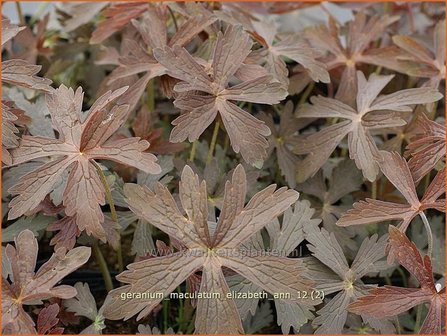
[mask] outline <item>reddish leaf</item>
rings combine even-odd
[[[90,43],[94,44],[103,42],[103,41],[122,28],[133,19],[143,14],[148,8],[148,4],[144,3],[120,3],[116,4],[112,4],[102,12],[106,19],[99,23],[97,29],[93,33],[91,38]]]
[[[286,65],[284,61],[281,57],[286,57],[302,65],[314,81],[320,81],[326,83],[330,82],[329,75],[324,64],[316,60],[319,55],[315,49],[309,46],[305,40],[296,35],[290,35],[279,41],[275,39],[277,31],[273,25],[265,22],[257,21],[253,21],[253,25],[256,30],[256,37],[260,37],[263,47],[255,52],[266,60],[266,67],[271,74],[278,80],[286,86],[288,85],[288,73]]]
[[[354,203],[353,208],[349,210],[337,221],[337,225],[342,226],[358,225],[381,222],[389,220],[400,220],[399,229],[404,233],[414,217],[425,210],[433,208],[445,212],[445,200],[438,199],[445,191],[445,171],[440,171],[427,189],[426,194],[419,200],[410,170],[406,161],[397,152],[391,153],[381,151],[380,168],[389,181],[401,192],[408,204],[401,204],[370,199]]]
[[[358,86],[355,109],[337,100],[320,96],[311,98],[312,105],[307,104],[298,110],[297,116],[303,118],[328,117],[348,119],[328,127],[317,133],[311,135],[297,143],[295,153],[300,154],[310,153],[307,158],[298,164],[298,171],[303,171],[298,177],[300,183],[314,175],[328,158],[341,140],[348,134],[348,142],[350,158],[355,160],[357,167],[363,171],[363,175],[370,181],[374,181],[379,173],[379,168],[376,160],[378,149],[371,135],[371,130],[375,130],[403,125],[407,122],[395,114],[398,112],[412,112],[412,104],[423,104],[439,100],[443,97],[438,91],[430,88],[419,88],[402,90],[391,94],[378,96],[383,88],[391,81],[394,76],[381,76],[373,74],[367,80],[361,71],[357,71],[357,78]]]
[[[312,254],[335,273],[337,277],[333,279],[327,280],[316,288],[324,291],[326,295],[333,293],[338,292],[324,307],[317,312],[318,315],[313,322],[313,326],[318,327],[315,333],[341,333],[346,322],[348,314],[346,310],[350,302],[353,302],[366,287],[361,280],[363,276],[377,268],[379,261],[385,257],[385,248],[387,241],[386,234],[378,239],[377,235],[364,239],[350,267],[341,247],[335,238],[334,234],[329,232],[322,228],[309,227],[305,228],[306,240],[312,244],[308,246]]]
[[[59,305],[55,303],[48,306],[40,311],[38,315],[37,322],[37,332],[40,334],[62,334],[65,328],[60,327],[56,327],[59,322],[58,315],[60,310]]]
[[[239,256],[234,253],[236,248],[288,208],[297,198],[297,193],[291,190],[280,189],[274,193],[274,185],[256,194],[247,205],[243,206],[245,195],[245,173],[240,165],[233,174],[232,184],[227,184],[225,202],[223,210],[225,221],[219,222],[214,232],[210,231],[204,212],[206,208],[205,182],[200,182],[187,165],[183,171],[180,189],[182,204],[186,211],[188,219],[182,216],[168,190],[159,183],[154,193],[145,188],[127,185],[125,192],[130,208],[140,217],[145,219],[186,246],[186,250],[161,257],[154,257],[128,266],[128,270],[118,276],[119,280],[128,284],[111,292],[104,311],[106,318],[112,319],[129,318],[139,313],[138,320],[146,315],[159,304],[162,298],[121,301],[120,296],[128,292],[162,292],[165,297],[182,282],[197,270],[202,269],[202,275],[200,291],[218,291],[222,293],[221,298],[198,300],[197,311],[207,315],[197,316],[196,323],[197,332],[233,333],[242,332],[239,314],[233,300],[224,297],[228,289],[220,267],[225,266],[232,269],[269,292],[284,291],[291,293],[291,301],[307,304],[296,296],[297,290],[311,287],[311,282],[302,276],[305,268],[295,260],[266,254],[265,256]],[[219,318],[219,322],[208,324],[213,319]],[[241,184],[243,189],[236,189]]]
[[[14,149],[13,156],[13,163],[18,164],[42,157],[50,156],[52,160],[39,168],[25,175],[20,182],[8,190],[13,194],[19,194],[10,203],[11,210],[8,215],[10,219],[16,218],[34,208],[51,192],[66,170],[70,172],[64,191],[63,198],[66,215],[76,218],[76,223],[79,229],[105,241],[107,237],[103,226],[104,218],[100,205],[104,205],[104,190],[93,160],[104,159],[115,161],[136,167],[148,173],[160,173],[160,167],[155,163],[156,159],[154,155],[144,152],[150,144],[146,141],[133,138],[118,140],[109,139],[113,134],[125,121],[127,117],[127,105],[115,105],[108,114],[105,109],[127,89],[125,88],[112,92],[107,92],[96,101],[88,112],[85,121],[81,122],[82,89],[78,88],[76,92],[62,85],[53,95],[47,97],[47,103],[52,118],[53,128],[59,132],[59,139],[48,138],[39,136],[24,136],[21,140],[19,148]]]
[[[90,248],[86,247],[78,247],[66,253],[64,248],[57,250],[45,264],[35,274],[34,269],[36,265],[38,248],[36,239],[31,231],[25,230],[20,233],[15,240],[15,248],[11,245],[6,245],[6,255],[11,265],[12,269],[11,283],[2,277],[2,308],[3,312],[2,329],[7,325],[16,333],[36,333],[33,320],[30,317],[23,309],[22,305],[31,303],[41,299],[46,299],[51,297],[70,298],[76,295],[76,291],[73,287],[64,285],[55,287],[60,280],[80,267],[87,262],[91,253]]]
[[[217,19],[207,11],[189,18],[176,32],[168,42],[167,13],[167,6],[163,5],[154,6],[150,5],[145,8],[141,22],[134,20],[132,22],[143,40],[145,45],[141,46],[134,42],[127,40],[123,42],[128,44],[130,48],[125,48],[119,58],[120,66],[113,71],[107,83],[111,84],[120,79],[127,78],[136,74],[144,74],[135,84],[131,85],[129,90],[120,99],[119,103],[126,103],[130,104],[130,110],[133,110],[151,79],[166,74],[166,69],[154,59],[152,51],[157,48],[163,48],[167,46],[185,46],[198,34],[214,22]]]
[[[416,182],[420,181],[439,161],[445,159],[446,150],[445,145],[446,132],[444,126],[436,122],[429,120],[425,113],[422,112],[417,115],[415,126],[422,132],[410,139],[410,143],[408,145],[406,154],[412,155],[408,163],[411,171]]]
[[[246,81],[232,87],[228,87],[230,79],[242,65],[250,51],[252,44],[248,35],[239,27],[228,26],[224,34],[219,33],[214,49],[210,72],[214,75],[210,78],[205,70],[186,50],[179,47],[159,49],[154,50],[155,58],[166,67],[169,75],[182,80],[173,88],[178,92],[183,92],[176,100],[174,104],[185,112],[172,123],[176,125],[171,134],[171,142],[181,142],[188,138],[191,142],[196,140],[211,123],[219,112],[227,131],[233,148],[236,153],[240,152],[245,161],[251,164],[258,165],[266,158],[268,145],[265,136],[270,135],[270,130],[260,121],[230,101],[232,100],[270,104],[276,104],[285,97],[285,91],[279,83],[271,83],[271,77],[262,77]],[[206,95],[198,95],[194,91],[203,91]]]
[[[435,25],[433,38],[434,44],[434,53],[423,44],[417,40],[409,36],[397,35],[393,36],[393,42],[405,52],[400,56],[398,58],[405,73],[411,76],[421,77],[430,79],[423,85],[428,87],[438,88],[440,83],[445,77],[445,20],[441,20]]]
[[[349,311],[359,314],[380,318],[397,315],[406,311],[418,305],[426,302],[430,303],[430,309],[421,329],[421,333],[428,334],[442,334],[443,325],[442,310],[445,309],[445,290],[439,293],[434,284],[431,265],[431,261],[428,256],[422,257],[415,244],[408,240],[404,233],[390,225],[390,244],[395,252],[395,256],[398,262],[417,278],[420,284],[420,288],[405,288],[390,286],[381,287],[370,290],[369,294],[360,298],[349,306]]]
[[[330,56],[329,55],[325,61],[328,71],[340,67],[344,67],[339,88],[336,95],[337,99],[350,105],[354,103],[358,85],[356,73],[357,67],[363,63],[381,66],[397,71],[402,71],[402,70],[396,58],[401,54],[398,49],[394,47],[374,48],[369,48],[370,44],[383,36],[387,27],[397,21],[400,17],[385,15],[381,16],[377,15],[368,18],[363,11],[359,11],[355,16],[353,21],[349,22],[346,32],[346,34],[342,34],[342,29],[336,26],[335,20],[331,17],[328,26],[311,27],[305,31],[306,36],[311,44],[320,49],[328,52]],[[347,41],[346,46],[342,45],[342,37]]]

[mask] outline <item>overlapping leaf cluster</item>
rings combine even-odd
[[[20,26],[2,18],[2,219],[2,332],[6,334],[115,333],[199,333],[203,334],[278,333],[409,333],[440,334],[445,332],[445,237],[445,128],[444,124],[445,14],[442,5],[417,3],[355,4],[152,2],[95,3],[60,3],[43,17],[22,18]]]

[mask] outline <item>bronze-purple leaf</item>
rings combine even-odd
[[[273,293],[282,292],[291,294],[289,302],[314,305],[315,302],[299,299],[297,291],[305,289],[310,290],[312,283],[303,276],[305,269],[299,261],[266,253],[260,256],[247,255],[238,253],[238,247],[283,212],[298,199],[298,192],[284,188],[276,190],[274,184],[259,192],[244,207],[246,177],[244,170],[240,164],[234,171],[232,180],[227,182],[224,206],[215,230],[211,231],[206,218],[207,201],[205,192],[206,188],[205,182],[200,182],[189,166],[185,166],[182,175],[180,190],[182,207],[186,208],[187,218],[182,215],[173,198],[165,186],[158,184],[153,192],[146,187],[129,184],[125,185],[125,194],[131,210],[184,245],[187,249],[164,256],[152,258],[128,265],[128,270],[119,275],[117,279],[127,284],[110,292],[104,311],[105,317],[109,319],[128,319],[138,313],[138,320],[148,314],[170,293],[188,277],[197,271],[202,270],[202,278],[199,292],[213,292],[220,293],[220,297],[199,299],[197,305],[196,333],[243,333],[241,321],[233,299],[226,298],[229,289],[222,271],[222,266],[233,270],[268,292]],[[162,293],[158,298],[128,299],[123,301],[121,297],[136,292]]]
[[[406,288],[391,286],[378,287],[370,290],[368,295],[360,297],[353,303],[349,305],[348,310],[355,313],[377,318],[381,318],[398,315],[418,305],[425,303],[430,303],[430,308],[420,331],[421,334],[441,334],[445,324],[444,314],[446,297],[444,288],[439,292],[434,283],[430,258],[428,256],[422,257],[415,244],[410,241],[400,230],[390,225],[390,244],[395,252],[395,256],[398,262],[410,272],[418,281],[421,287],[417,288]]]
[[[12,274],[9,280],[2,278],[2,329],[6,328],[15,334],[24,333],[31,334],[36,332],[32,318],[24,311],[22,305],[27,304],[34,303],[38,300],[47,299],[53,297],[66,298],[70,298],[76,295],[76,291],[73,287],[65,285],[56,286],[60,280],[80,267],[88,261],[92,250],[88,247],[78,247],[71,250],[67,253],[65,249],[60,249],[56,251],[46,263],[41,266],[36,274],[34,270],[36,266],[38,247],[37,240],[34,235],[30,230],[24,230],[15,238],[15,247],[8,244],[6,247],[6,255],[11,265]]]
[[[62,334],[65,329],[61,327],[57,327],[59,321],[58,316],[60,309],[58,304],[54,303],[40,310],[37,320],[37,333],[42,335],[47,334]]]
[[[304,39],[295,34],[287,36],[281,40],[276,40],[277,30],[273,24],[260,21],[253,21],[253,25],[256,30],[255,38],[259,39],[264,48],[256,50],[256,56],[265,59],[267,70],[274,75],[276,79],[282,83],[287,87],[289,82],[288,77],[287,65],[281,57],[286,57],[302,65],[306,70],[311,78],[316,82],[320,81],[328,84],[330,80],[325,64],[317,60],[317,57],[320,56],[316,49],[312,48]]]
[[[357,69],[360,64],[370,64],[385,67],[397,71],[401,70],[397,57],[401,54],[396,46],[376,48],[370,48],[370,44],[383,36],[387,28],[399,19],[399,17],[386,15],[381,16],[377,15],[368,18],[364,11],[359,11],[355,16],[353,21],[349,22],[347,29],[345,30],[346,34],[342,34],[334,19],[330,16],[328,26],[321,25],[316,27],[311,27],[305,31],[306,36],[312,45],[330,54],[322,60],[326,65],[328,70],[343,67],[340,83],[336,96],[337,99],[350,105],[354,103],[358,85],[356,73]],[[342,43],[342,37],[347,41],[346,46]]]
[[[378,151],[377,146],[371,134],[371,130],[376,130],[405,125],[406,121],[400,117],[400,112],[412,112],[412,105],[429,103],[442,99],[442,94],[435,89],[429,88],[419,88],[407,89],[386,95],[379,95],[385,86],[393,79],[394,75],[384,76],[373,74],[367,80],[362,72],[357,71],[357,81],[358,87],[355,108],[335,99],[319,96],[311,98],[312,105],[307,103],[298,110],[297,116],[303,118],[329,118],[346,119],[310,135],[297,143],[294,151],[298,154],[308,154],[306,158],[298,164],[298,181],[302,182],[316,173],[343,139],[348,136],[349,157],[355,160],[357,167],[362,170],[364,177],[370,181],[375,181],[379,172],[379,168],[375,158]]]
[[[381,158],[379,162],[382,172],[403,196],[407,203],[403,204],[377,200],[373,199],[368,199],[354,203],[353,208],[349,210],[337,221],[337,225],[342,226],[358,225],[383,222],[390,220],[400,220],[398,227],[402,232],[406,231],[413,218],[427,209],[435,209],[445,213],[445,199],[439,199],[445,192],[445,170],[439,171],[429,186],[420,200],[416,192],[416,188],[407,162],[396,152],[392,153],[381,151]]]
[[[446,23],[445,20],[441,20],[435,25],[433,38],[434,44],[434,53],[423,44],[410,36],[398,35],[393,36],[393,42],[405,52],[397,58],[400,63],[404,71],[404,72],[410,76],[420,77],[429,79],[422,85],[437,88],[438,88],[441,81],[445,79],[445,42],[445,27]]]
[[[10,84],[43,91],[46,92],[50,92],[53,90],[50,85],[52,81],[48,79],[35,76],[43,68],[39,65],[35,65],[28,63],[28,61],[20,59],[10,59],[2,62],[2,82]],[[17,27],[11,24],[9,20],[3,18],[2,23],[2,46],[7,41],[11,39],[25,27]]]
[[[166,74],[166,68],[153,57],[152,50],[169,46],[185,46],[203,30],[214,22],[217,18],[209,12],[205,11],[200,15],[191,17],[181,25],[174,35],[172,35],[168,41],[168,29],[166,21],[168,12],[166,4],[156,6],[147,6],[141,21],[133,20],[132,22],[141,37],[143,41],[143,45],[139,45],[133,40],[125,40],[129,47],[124,50],[125,54],[119,57],[120,66],[113,71],[109,77],[108,84],[112,84],[119,80],[138,74],[143,74],[143,76],[130,86],[129,90],[120,98],[119,103],[130,103],[130,111],[136,106],[148,83],[152,79]]]
[[[280,117],[280,125],[275,125],[272,115],[264,113],[260,114],[260,119],[265,122],[270,129],[272,133],[268,138],[269,142],[269,156],[274,153],[270,153],[274,150],[277,158],[279,168],[287,183],[291,188],[295,188],[296,182],[297,167],[299,160],[298,156],[292,152],[293,145],[296,145],[297,137],[297,132],[312,122],[312,120],[298,119],[294,117],[294,110],[292,101],[288,101],[285,105]]]
[[[445,126],[429,119],[424,112],[420,112],[417,116],[415,123],[415,127],[418,132],[414,137],[410,138],[410,142],[407,147],[407,154],[412,155],[408,163],[413,176],[416,182],[420,181],[429,171],[435,167],[440,160],[445,160],[446,149],[445,144],[446,135]]]
[[[324,307],[317,312],[318,316],[314,320],[312,324],[317,327],[316,334],[333,333],[341,333],[346,322],[348,313],[347,308],[349,304],[359,297],[363,295],[365,291],[372,287],[363,283],[361,278],[378,267],[378,262],[385,257],[385,249],[387,241],[387,236],[385,235],[379,238],[376,234],[369,238],[365,238],[362,243],[353,262],[349,265],[341,247],[337,241],[333,233],[330,233],[323,228],[313,227],[308,227],[306,234],[306,240],[310,242],[309,248],[313,255],[332,270],[339,278],[321,284],[317,288],[324,291],[325,295],[337,293]],[[364,319],[367,324],[369,322]]]
[[[126,88],[122,88],[113,92],[108,92],[98,99],[83,118],[81,111],[83,99],[83,93],[80,87],[75,92],[62,84],[53,94],[47,96],[47,103],[52,120],[53,128],[60,134],[58,139],[36,136],[23,136],[19,147],[12,150],[13,164],[19,164],[32,160],[44,157],[51,157],[50,161],[37,169],[23,176],[19,183],[10,188],[9,192],[16,196],[10,203],[9,219],[14,219],[35,208],[55,187],[62,177],[65,171],[70,171],[63,195],[66,216],[76,217],[76,223],[80,231],[86,230],[87,234],[92,234],[99,239],[106,240],[106,233],[103,226],[104,218],[100,205],[105,204],[104,189],[97,171],[94,160],[103,159],[110,160],[135,167],[146,172],[155,174],[161,172],[154,155],[144,152],[150,146],[147,141],[136,138],[129,138],[118,140],[109,139],[125,121],[127,117],[128,105],[114,105],[108,112],[110,104],[125,92]]]
[[[241,26],[228,26],[224,34],[219,32],[214,48],[210,69],[206,69],[191,55],[183,48],[177,46],[154,50],[154,57],[167,68],[167,73],[171,76],[181,80],[173,89],[181,94],[176,99],[174,104],[185,112],[173,121],[174,128],[169,139],[173,142],[180,142],[186,140],[195,141],[213,121],[219,113],[230,139],[231,145],[236,153],[240,152],[244,160],[253,165],[258,165],[263,162],[267,154],[268,143],[265,137],[271,133],[269,128],[261,121],[242,109],[231,101],[239,101],[266,104],[277,104],[288,94],[279,82],[272,82],[272,76],[265,76],[245,81],[233,86],[229,86],[230,80],[241,66],[251,50],[252,43],[248,34],[243,31]]]
[[[19,144],[19,139],[17,135],[16,135],[19,131],[16,126],[18,118],[14,112],[19,110],[15,106],[13,102],[1,100],[2,116],[2,162],[8,165],[12,165],[12,158],[10,154],[9,149],[17,147]]]

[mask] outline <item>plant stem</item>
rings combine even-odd
[[[154,81],[152,78],[148,83],[146,87],[147,99],[147,107],[149,112],[153,112],[155,108],[154,86]]]
[[[197,140],[193,142],[191,148],[189,159],[190,162],[193,162],[195,158],[197,142]]]
[[[106,179],[106,178],[101,168],[96,162],[92,160],[93,161],[89,161],[92,162],[96,169],[103,185],[105,190],[106,198],[110,208],[111,212],[111,217],[112,221],[118,223],[118,219],[111,191]],[[120,235],[119,239],[117,251],[117,255],[118,269],[121,273],[124,269],[121,242],[121,237]]]
[[[384,2],[384,14],[387,14],[391,13],[392,7],[392,3],[388,2]]]
[[[172,10],[168,5],[167,7],[169,12],[171,16],[175,27],[175,31],[177,32],[178,30],[178,25],[174,14]]]
[[[15,1],[16,8],[20,23],[22,26],[27,24],[24,16],[23,13],[22,9],[21,4],[18,0],[16,3]]]
[[[168,328],[168,300],[163,300],[162,306],[163,314],[163,333],[166,333],[166,331]]]
[[[401,277],[402,277],[403,285],[406,289],[408,286],[408,285],[406,277],[404,272],[401,267],[398,267],[397,270]]]
[[[390,277],[387,275],[385,275],[384,278],[386,284],[390,286],[392,285],[392,283]]]
[[[402,332],[402,328],[400,324],[399,320],[397,316],[395,316],[395,322],[398,335],[399,334],[403,333]]]
[[[179,298],[179,309],[178,318],[179,330],[181,330],[183,326],[183,313],[184,307],[183,300]],[[181,289],[179,285],[177,288],[177,292],[180,294],[181,293]]]
[[[228,135],[226,133],[225,137],[224,142],[223,152],[226,153],[227,149],[228,151],[229,143],[230,143]]]
[[[308,97],[312,91],[315,85],[315,82],[312,81],[307,87],[306,89],[303,93],[299,100],[298,105],[299,106],[306,102],[306,101]]]
[[[186,334],[192,334],[193,328],[194,330],[195,322],[195,313],[194,313],[191,319],[191,321],[187,329]]]
[[[33,26],[39,18],[43,17],[43,14],[46,9],[49,5],[49,3],[47,2],[42,4],[41,4],[37,10],[32,16],[29,22],[30,25]]]
[[[425,177],[424,180],[424,192],[426,191],[430,183],[431,175],[431,171],[429,171]]]
[[[211,141],[208,153],[206,164],[209,164],[213,156],[214,151],[216,143],[218,132],[220,127],[220,123],[218,119],[215,123],[215,124]]]
[[[428,255],[430,259],[432,255],[433,243],[433,237],[430,225],[426,216],[424,212],[420,212],[419,214],[424,224],[425,228],[427,232],[428,246],[427,251],[427,255]]]
[[[111,276],[107,266],[107,264],[96,240],[95,240],[92,247],[95,258],[98,264],[104,280],[105,284],[106,290],[109,291],[113,290],[113,286]]]
[[[378,75],[381,73],[383,67],[382,66],[378,66],[375,71],[375,74]]]
[[[251,115],[252,111],[252,104],[250,101],[248,104],[248,111]]]
[[[377,199],[377,178],[376,180],[372,182],[372,190],[371,195],[372,199]]]
[[[417,308],[416,314],[416,318],[414,328],[414,333],[419,333],[420,327],[421,327],[422,315],[422,310],[423,306],[421,303]]]

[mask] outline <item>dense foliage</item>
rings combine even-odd
[[[443,5],[434,3],[218,3],[79,2],[51,4],[49,14],[23,17],[20,3],[16,4],[21,24],[2,18],[2,331],[6,334],[32,333],[49,334],[262,333],[266,334],[409,333],[438,334],[445,332],[445,99],[445,14]]]

